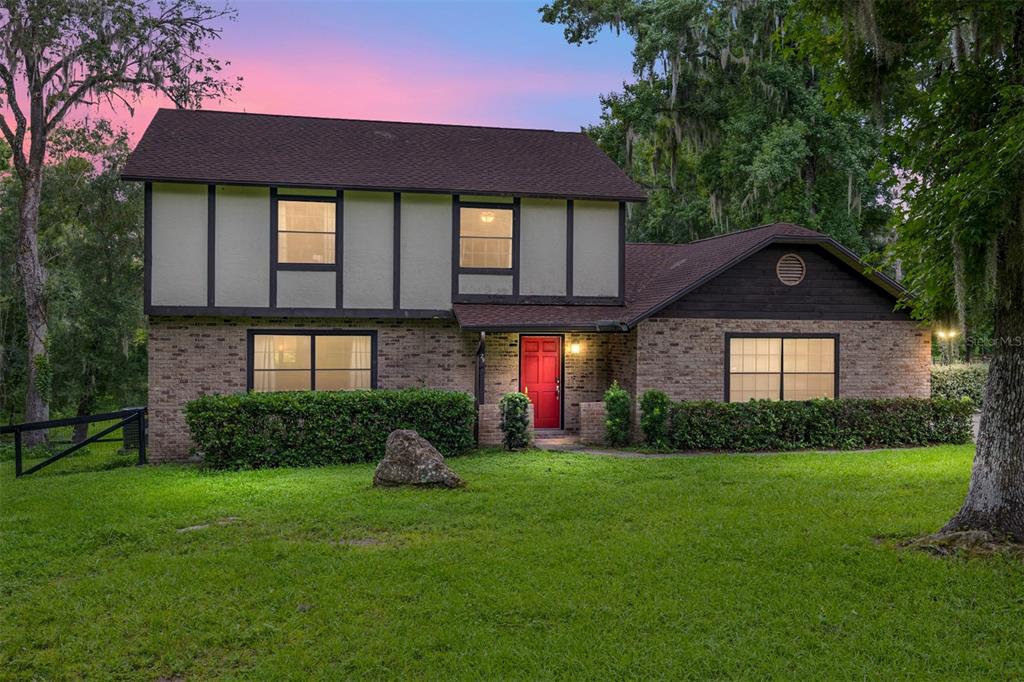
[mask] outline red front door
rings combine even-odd
[[[521,336],[521,372],[520,383],[521,391],[528,396],[534,407],[534,428],[561,428],[561,364],[562,342],[561,337],[539,336]]]

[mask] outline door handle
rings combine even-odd
[[[556,379],[556,397],[560,397],[560,379]]]

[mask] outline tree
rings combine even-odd
[[[222,62],[204,55],[205,44],[221,36],[216,21],[235,16],[232,9],[214,9],[197,0],[160,0],[154,6],[141,0],[0,0],[0,106],[3,110],[0,131],[10,148],[13,170],[20,183],[19,224],[16,263],[25,303],[27,362],[24,418],[29,421],[46,420],[50,404],[41,388],[52,371],[48,349],[47,303],[45,294],[47,273],[39,257],[38,229],[44,167],[50,136],[76,106],[100,102],[129,106],[146,90],[165,94],[177,107],[199,107],[206,99],[226,96],[236,85],[221,76]],[[32,442],[42,437],[45,432],[34,432]]]
[[[123,183],[118,176],[129,151],[126,131],[114,133],[106,120],[58,129],[51,135],[49,155],[43,169],[44,180],[39,223],[39,257],[48,274],[45,293],[48,304],[48,345],[52,353],[51,372],[40,389],[51,396],[51,406],[61,413],[84,414],[138,404],[146,394],[145,319],[142,308],[143,257],[142,192],[137,183]],[[24,389],[25,375],[24,325],[9,324],[10,320],[24,320],[24,307],[8,256],[14,249],[2,251],[0,266],[12,276],[0,279],[0,345],[4,367],[0,389],[0,414],[5,422],[15,417],[11,398]],[[0,245],[13,245],[18,233],[17,207],[21,188],[16,178],[0,178]]]
[[[627,32],[635,41],[633,70],[638,80],[603,98],[602,123],[587,130],[632,177],[649,190],[650,200],[630,216],[630,239],[646,241],[686,241],[767,222],[792,221],[824,232],[859,250],[880,246],[889,212],[884,200],[886,192],[874,173],[880,138],[861,110],[830,108],[820,84],[820,71],[798,52],[786,30],[791,0],[717,2],[710,0],[555,0],[541,9],[544,21],[564,25],[566,40],[575,44],[593,41],[604,27]]]
[[[894,177],[904,184],[896,254],[907,259],[909,278],[919,296],[910,303],[925,317],[955,299],[962,310],[973,308],[991,315],[994,338],[971,480],[963,506],[942,530],[946,533],[978,529],[1024,542],[1024,3],[989,0],[920,0],[911,4],[897,0],[836,0],[805,3],[802,33],[807,51],[829,68],[836,92],[845,100],[870,107],[885,139]]]

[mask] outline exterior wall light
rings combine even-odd
[[[581,344],[578,342],[572,342],[570,345],[570,354],[579,354],[581,351]]]

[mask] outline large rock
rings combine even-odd
[[[386,454],[376,469],[373,481],[373,486],[397,486],[406,485],[454,488],[464,486],[464,481],[445,464],[443,456],[426,440],[412,430],[396,430],[389,435],[386,442]]]

